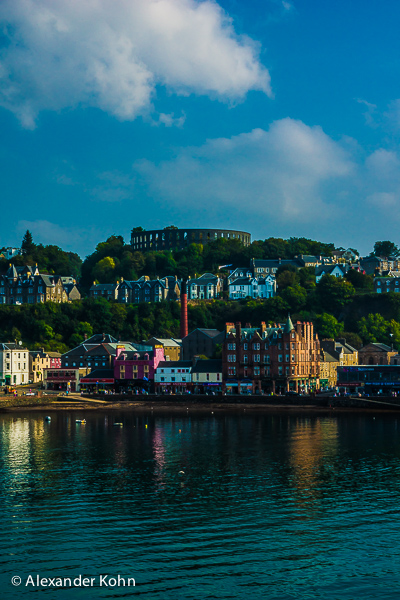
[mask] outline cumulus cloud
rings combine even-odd
[[[82,245],[82,239],[84,239],[86,244],[93,246],[98,243],[99,237],[99,231],[95,228],[89,228],[81,229],[78,227],[64,227],[46,220],[39,220],[32,221],[26,220],[21,220],[17,223],[16,230],[22,235],[27,230],[31,231],[34,241],[37,240],[41,243],[59,246],[65,250],[76,252],[78,248]]]
[[[331,209],[332,193],[339,194],[346,188],[345,182],[356,167],[347,148],[334,141],[318,127],[310,127],[301,122],[287,118],[273,123],[267,131],[259,129],[230,138],[211,140],[201,147],[181,150],[174,160],[166,161],[156,165],[147,161],[140,161],[133,166],[136,173],[147,182],[152,194],[175,204],[201,205],[205,210],[211,209],[216,205],[223,205],[223,210],[232,209],[250,210],[261,218],[267,217],[280,220],[308,222],[318,217],[327,217]]]
[[[0,105],[14,112],[25,127],[34,127],[37,116],[41,110],[60,110],[80,105],[95,107],[108,112],[121,119],[132,119],[149,111],[158,84],[178,94],[208,94],[230,102],[242,99],[249,90],[260,90],[271,95],[269,72],[260,64],[258,56],[259,48],[249,37],[236,35],[232,21],[217,3],[210,0],[3,0],[0,3],[0,18],[3,24],[4,41],[0,53]]]

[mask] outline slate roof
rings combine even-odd
[[[157,372],[159,368],[185,368],[192,367],[193,365],[192,361],[188,360],[189,361],[162,361],[161,360],[159,364],[158,363]]]
[[[344,266],[336,264],[332,264],[334,265],[320,265],[315,267],[315,275],[326,274],[331,274],[335,269],[339,269],[344,275],[348,270],[348,265]]]
[[[252,281],[254,281],[254,278],[252,277],[242,277],[244,278],[240,278],[236,279],[230,283],[229,284],[230,286],[237,285],[251,285]]]
[[[116,339],[112,336],[110,334],[106,334],[102,333],[104,334],[95,334],[89,338],[84,342],[85,345],[90,344],[98,344],[103,342],[108,343],[117,343],[117,339]]]
[[[160,345],[172,347],[180,347],[180,344],[175,340],[171,338],[169,339],[161,338],[157,338],[153,337],[155,338],[150,338],[150,340],[154,340],[155,342],[160,344]]]
[[[207,360],[203,359],[199,359],[195,364],[192,369],[192,373],[222,373],[222,359],[211,359]]]
[[[114,379],[114,370],[112,369],[97,369],[93,371],[92,371],[88,374],[80,378],[80,382],[84,383],[86,379]]]
[[[369,346],[373,346],[378,350],[384,352],[391,352],[392,350],[393,349],[389,346],[382,343],[370,343],[360,349],[362,350],[361,351],[365,349],[365,348]]]
[[[4,351],[17,349],[22,351],[26,351],[29,350],[25,347],[15,343],[0,343],[0,349]]]

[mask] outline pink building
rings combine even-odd
[[[117,348],[117,352],[114,364],[114,376],[116,386],[129,388],[130,387],[144,385],[142,383],[153,382],[155,371],[159,363],[165,360],[164,351],[163,347],[156,345],[152,350],[139,352],[131,351],[126,351],[123,346]]]

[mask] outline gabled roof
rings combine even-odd
[[[368,343],[368,344],[360,349],[360,352],[369,347],[369,346],[373,346],[376,350],[384,352],[391,352],[392,350],[393,349],[389,346],[385,344],[381,343]]]
[[[255,278],[251,277],[244,277],[236,279],[228,284],[230,285],[228,286],[243,285],[252,285],[253,280],[254,281],[258,281]]]
[[[146,344],[151,340],[155,341],[154,342],[164,346],[168,346],[173,347],[173,346],[180,347],[180,345],[175,339],[169,338],[170,339],[152,337],[144,343]]]
[[[338,357],[336,357],[331,353],[328,352],[328,351],[321,349],[321,361],[324,362],[340,362]]]
[[[336,269],[340,270],[344,275],[348,270],[348,265],[342,265],[335,263],[336,264],[328,265],[320,265],[315,267],[315,273],[316,275],[325,274],[330,274]]]
[[[112,284],[95,284],[91,286],[90,291],[94,290],[101,291],[114,291],[118,288],[118,284]]]
[[[90,344],[99,344],[103,342],[108,343],[117,343],[117,339],[110,335],[111,334],[106,334],[102,333],[104,334],[96,334],[92,335],[89,339],[85,340],[84,343],[85,345]]]

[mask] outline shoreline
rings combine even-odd
[[[7,414],[26,412],[72,411],[105,412],[121,411],[132,412],[166,413],[175,414],[180,412],[186,414],[203,413],[232,413],[255,412],[262,413],[283,412],[292,413],[296,412],[317,414],[346,413],[399,413],[399,408],[395,406],[391,407],[386,404],[381,406],[374,404],[370,406],[332,406],[305,402],[300,404],[296,404],[285,402],[263,403],[245,402],[204,402],[192,401],[187,398],[183,401],[176,401],[156,399],[149,399],[147,396],[146,400],[124,401],[109,402],[105,401],[98,402],[91,400],[57,400],[35,403],[31,401],[3,404],[0,400],[0,413]]]

